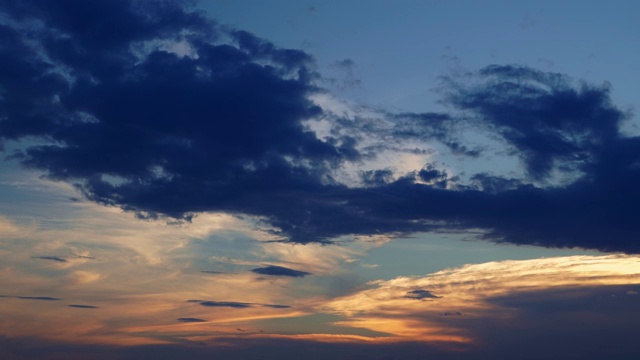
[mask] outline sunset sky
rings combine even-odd
[[[0,359],[461,359],[637,359],[640,354],[640,117],[640,49],[638,45],[640,3],[633,1],[319,1],[0,0]]]

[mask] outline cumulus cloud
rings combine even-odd
[[[65,3],[15,2],[3,3],[3,13],[13,21],[2,24],[4,73],[0,78],[7,95],[2,97],[3,109],[0,131],[5,141],[30,136],[52,135],[56,144],[31,146],[16,155],[24,164],[46,170],[51,178],[77,182],[86,196],[101,203],[119,205],[147,216],[158,214],[189,218],[191,212],[220,209],[239,212],[260,213],[255,203],[264,194],[311,190],[321,187],[320,178],[327,164],[341,160],[341,149],[316,138],[302,128],[300,121],[319,114],[320,109],[306,98],[313,89],[311,82],[310,56],[301,51],[281,49],[247,32],[222,30],[200,14],[182,7],[181,3],[108,1],[88,5],[79,0]],[[187,41],[195,56],[184,56],[163,50],[162,44]],[[161,205],[158,191],[178,195],[185,200],[181,206],[171,201]],[[230,43],[214,45],[214,39],[229,37]],[[183,193],[187,188],[201,188],[192,194]],[[243,206],[241,198],[246,196],[254,199]],[[194,199],[204,200],[194,208]],[[254,196],[246,192],[254,187]],[[30,46],[37,42],[39,51]]]
[[[1,2],[0,43],[0,141],[18,141],[18,150],[10,155],[24,165],[44,172],[48,178],[71,183],[89,200],[133,212],[144,218],[169,217],[188,221],[207,211],[250,215],[268,223],[271,234],[286,243],[331,243],[347,236],[386,234],[392,236],[424,231],[483,229],[483,237],[493,241],[559,247],[580,247],[611,251],[639,252],[638,183],[640,179],[640,138],[621,135],[619,126],[631,116],[612,104],[609,87],[578,82],[566,76],[517,65],[492,65],[458,76],[443,77],[440,92],[450,112],[378,113],[379,119],[368,119],[360,114],[337,115],[313,100],[324,94],[311,55],[299,50],[284,49],[243,30],[222,27],[181,2],[105,0],[90,3],[76,0],[63,2],[9,1]],[[408,142],[421,145],[401,151],[428,152],[427,142],[441,143],[455,156],[477,159],[484,155],[482,147],[468,145],[461,134],[464,128],[488,134],[522,162],[526,175],[507,179],[487,172],[470,175],[472,182],[465,183],[438,164],[411,156],[411,170],[390,172],[388,168],[361,169],[358,186],[347,186],[335,177],[339,170],[377,157]],[[321,134],[308,126],[313,121]]]
[[[478,82],[469,84],[468,80],[461,82],[450,78],[447,87],[447,100],[459,109],[479,115],[475,120],[489,127],[516,148],[518,154],[523,160],[530,175],[535,178],[545,178],[554,168],[579,169],[586,165],[609,143],[618,140],[620,124],[627,115],[611,104],[608,87],[585,84],[573,85],[570,78],[562,74],[545,72],[527,67],[508,65],[490,65],[469,76]]]

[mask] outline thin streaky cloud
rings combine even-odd
[[[68,262],[65,258],[54,256],[32,256],[31,258],[33,259],[48,260],[52,261],[65,263]]]

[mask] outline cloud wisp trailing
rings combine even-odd
[[[197,303],[202,306],[209,307],[225,307],[242,309],[243,308],[248,308],[252,306],[252,304],[250,303],[237,302],[221,301],[194,300],[189,300],[186,302],[193,302]]]
[[[206,320],[198,318],[178,318],[177,321],[182,322],[191,323],[206,322]]]
[[[611,103],[609,87],[576,82],[564,75],[513,65],[492,65],[459,77],[444,77],[439,90],[450,113],[383,113],[385,127],[359,118],[354,121],[334,116],[311,98],[325,92],[318,84],[312,56],[300,50],[282,49],[250,33],[217,25],[214,21],[180,2],[118,0],[87,2],[3,1],[0,6],[3,16],[0,25],[0,80],[3,91],[0,100],[0,141],[19,144],[10,156],[28,167],[44,172],[51,179],[72,183],[88,200],[134,212],[144,218],[166,217],[189,220],[203,212],[222,212],[251,215],[264,220],[281,240],[294,243],[328,243],[345,236],[482,229],[484,238],[494,241],[557,247],[578,247],[608,251],[640,252],[638,213],[633,210],[640,197],[636,184],[640,179],[640,138],[621,134],[620,125],[630,116]],[[406,141],[443,143],[454,156],[482,158],[482,148],[467,146],[457,132],[461,123],[492,135],[507,151],[521,161],[526,172],[517,179],[480,171],[464,182],[428,161],[413,171],[394,173],[384,168],[362,171],[362,186],[351,187],[335,179],[337,168],[370,160],[389,148]],[[330,121],[332,129],[322,136],[304,125],[316,121]],[[371,137],[388,146],[366,146]]]
[[[67,260],[61,257],[53,256],[33,256],[30,258],[34,259],[47,260],[58,262],[66,263],[67,261]]]
[[[271,265],[267,266],[253,269],[251,271],[258,274],[272,276],[300,277],[304,277],[311,274],[311,273],[303,271],[288,268],[280,266]]]
[[[29,300],[50,301],[58,301],[62,299],[46,296],[18,296],[0,295],[0,298],[12,298],[24,300]]]
[[[83,309],[97,309],[100,307],[91,305],[75,304],[71,304],[67,306],[69,307]]]

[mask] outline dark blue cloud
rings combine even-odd
[[[203,306],[208,307],[226,307],[240,309],[253,307],[254,305],[259,306],[271,308],[278,309],[290,308],[291,306],[286,305],[274,304],[262,304],[239,302],[222,301],[218,301],[202,300],[193,299],[191,300],[187,300],[187,302],[192,303],[196,303]]]
[[[192,318],[186,317],[188,318],[178,318],[177,321],[182,322],[192,323],[195,322],[206,322],[206,320],[198,318]]]
[[[447,146],[452,153],[465,156],[476,157],[480,155],[483,149],[478,148],[471,148],[464,144],[463,140],[458,138],[458,131],[457,127],[463,122],[460,119],[450,114],[442,113],[427,112],[425,113],[389,113],[388,115],[393,121],[393,125],[391,134],[394,138],[401,139],[413,139],[423,141],[432,141],[436,140]]]
[[[74,254],[72,254],[78,258],[82,259],[93,260],[98,260],[95,257],[82,255]]]
[[[311,273],[303,271],[296,270],[284,267],[279,266],[269,265],[269,266],[253,269],[251,271],[258,274],[265,275],[276,276],[299,277],[303,277],[311,274]]]
[[[447,101],[459,108],[477,116],[475,120],[489,127],[516,148],[517,153],[521,156],[531,176],[538,179],[546,178],[552,170],[563,167],[581,169],[592,161],[594,155],[600,152],[603,147],[619,139],[618,126],[627,117],[624,113],[611,104],[608,86],[595,86],[586,84],[574,85],[571,79],[562,74],[543,72],[529,67],[506,65],[491,65],[471,75],[480,79],[480,84],[468,85],[463,81],[449,80]]]
[[[442,298],[439,296],[434,295],[431,291],[421,289],[417,289],[415,290],[409,291],[405,296],[405,298],[415,299],[418,300],[429,299],[433,299]]]
[[[18,299],[32,300],[51,301],[57,301],[62,299],[44,296],[17,296]]]
[[[164,216],[188,220],[202,211],[221,211],[259,216],[275,228],[274,233],[291,243],[330,242],[337,236],[382,234],[401,235],[422,231],[484,229],[484,238],[494,241],[557,247],[580,247],[611,251],[639,252],[640,215],[635,209],[640,199],[640,138],[621,135],[619,125],[630,116],[612,105],[609,87],[578,83],[564,75],[519,66],[492,65],[462,77],[445,77],[441,91],[452,112],[387,114],[392,126],[380,135],[373,128],[369,135],[387,136],[395,142],[406,140],[439,141],[461,156],[480,157],[482,149],[469,146],[457,134],[460,124],[482,129],[503,140],[526,167],[528,179],[505,179],[486,172],[472,175],[473,184],[461,185],[433,164],[393,181],[386,169],[361,173],[367,188],[349,188],[334,181],[330,172],[344,161],[361,159],[356,136],[336,135],[322,141],[302,125],[303,120],[324,115],[308,98],[319,91],[312,57],[303,51],[280,48],[246,31],[223,28],[180,1],[5,1],[0,1],[0,141],[20,140],[20,150],[11,155],[27,166],[44,171],[49,178],[74,183],[87,199],[137,213],[141,217]],[[574,177],[574,182],[561,188],[530,185],[549,183],[554,172]]]
[[[46,2],[26,1],[22,2],[3,2],[0,11],[13,20],[0,27],[2,64],[0,78],[6,94],[1,100],[0,131],[3,139],[18,139],[29,136],[42,136],[54,142],[50,145],[27,146],[15,156],[28,166],[45,170],[50,178],[74,182],[88,198],[104,204],[121,206],[145,216],[165,215],[188,218],[190,213],[205,210],[225,210],[250,213],[260,213],[253,204],[263,197],[322,188],[321,179],[329,164],[343,161],[343,149],[353,156],[353,149],[344,149],[319,140],[303,128],[301,121],[322,112],[306,98],[317,89],[309,81],[314,77],[310,55],[297,50],[281,49],[247,32],[221,30],[211,21],[181,5],[162,1],[97,1],[90,4],[83,1]],[[195,56],[183,56],[163,50],[179,40],[189,45]],[[107,180],[107,175],[119,178],[116,183]],[[218,40],[227,36],[230,42],[219,44]]]
[[[63,258],[55,256],[34,256],[30,257],[33,259],[48,260],[58,262],[67,262],[67,260]]]
[[[62,299],[45,296],[16,296],[4,295],[0,295],[0,298],[13,298],[25,300],[30,300],[51,301],[58,301]]]
[[[437,169],[434,164],[428,164],[417,173],[418,178],[423,181],[429,183],[433,186],[441,188],[445,188],[450,180],[446,171],[441,170]]]
[[[352,189],[345,197],[345,207],[352,209],[351,214],[359,214],[352,229],[354,234],[368,228],[370,233],[385,232],[392,228],[401,233],[430,230],[462,231],[469,228],[486,229],[483,238],[495,241],[555,247],[579,247],[610,251],[639,252],[640,216],[634,209],[640,198],[640,191],[636,185],[640,179],[640,138],[621,134],[618,126],[630,116],[611,104],[610,87],[578,83],[565,76],[517,66],[491,66],[463,77],[446,81],[446,101],[463,113],[447,116],[425,115],[423,123],[414,120],[423,118],[416,114],[402,116],[412,119],[410,131],[395,133],[399,138],[432,137],[442,140],[450,136],[445,123],[464,124],[486,129],[503,138],[523,161],[531,179],[543,182],[550,180],[551,171],[572,176],[575,180],[568,185],[540,187],[532,185],[527,178],[517,179],[494,176],[488,172],[472,175],[472,185],[458,185],[439,170],[428,165],[412,177],[406,177],[373,189]],[[342,228],[340,221],[329,222],[334,230]],[[433,182],[429,185],[417,184],[416,179]],[[360,223],[363,218],[379,220]],[[467,83],[468,78],[474,79],[473,86]],[[407,127],[407,119],[399,125]]]
[[[442,313],[439,315],[447,317],[448,316],[462,316],[462,313],[458,311],[446,311]]]
[[[265,307],[279,309],[291,308],[292,307],[288,305],[270,304],[264,304],[261,306]]]
[[[96,309],[100,307],[89,305],[75,304],[71,304],[67,306],[70,307],[74,308],[89,309]]]
[[[238,302],[218,301],[196,300],[188,300],[188,302],[194,302],[206,307],[219,307],[242,308],[248,308],[253,306],[253,304],[251,303]]]
[[[380,169],[378,170],[363,171],[360,173],[361,181],[368,186],[381,186],[386,184],[392,182],[393,176],[393,171],[390,169]]]

